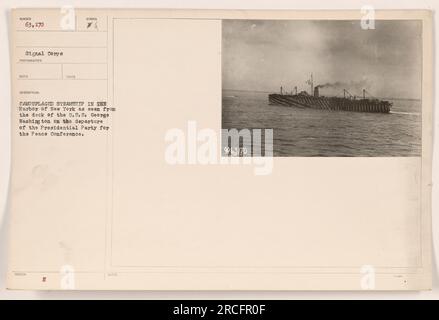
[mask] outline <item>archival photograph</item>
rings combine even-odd
[[[223,20],[222,25],[222,129],[252,130],[259,129],[272,129],[272,155],[280,157],[400,157],[421,156],[422,70],[422,22],[417,20],[376,20],[373,25],[365,27],[360,21],[334,20]],[[230,150],[224,139],[222,149]]]

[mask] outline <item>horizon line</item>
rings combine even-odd
[[[253,90],[247,89],[236,89],[226,88],[222,88],[222,91],[230,91],[245,92],[264,93],[276,93],[272,91]],[[405,98],[387,97],[375,97],[375,98],[383,100],[387,99],[388,100],[398,100],[417,101],[422,101],[422,98]]]

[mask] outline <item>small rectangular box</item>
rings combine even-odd
[[[62,69],[61,71],[62,65],[60,64],[38,64],[20,63],[16,65],[15,74],[16,78],[20,80],[34,80],[38,79],[51,80],[57,80],[61,79]]]
[[[102,80],[107,79],[107,64],[63,64],[63,79],[68,79],[73,80],[77,79],[98,80]]]

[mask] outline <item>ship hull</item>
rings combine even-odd
[[[339,111],[364,112],[377,113],[389,113],[390,111],[391,103],[387,101],[364,99],[350,99],[334,97],[318,97],[303,95],[295,95],[269,94],[269,103],[276,105],[290,106],[304,108],[308,108]]]

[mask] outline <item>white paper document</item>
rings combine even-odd
[[[74,290],[425,290],[431,288],[431,227],[432,85],[432,19],[429,11],[377,11],[371,16],[355,11],[253,11],[80,9],[66,8],[46,9],[16,9],[11,12],[12,124],[12,169],[10,195],[9,289]]]

